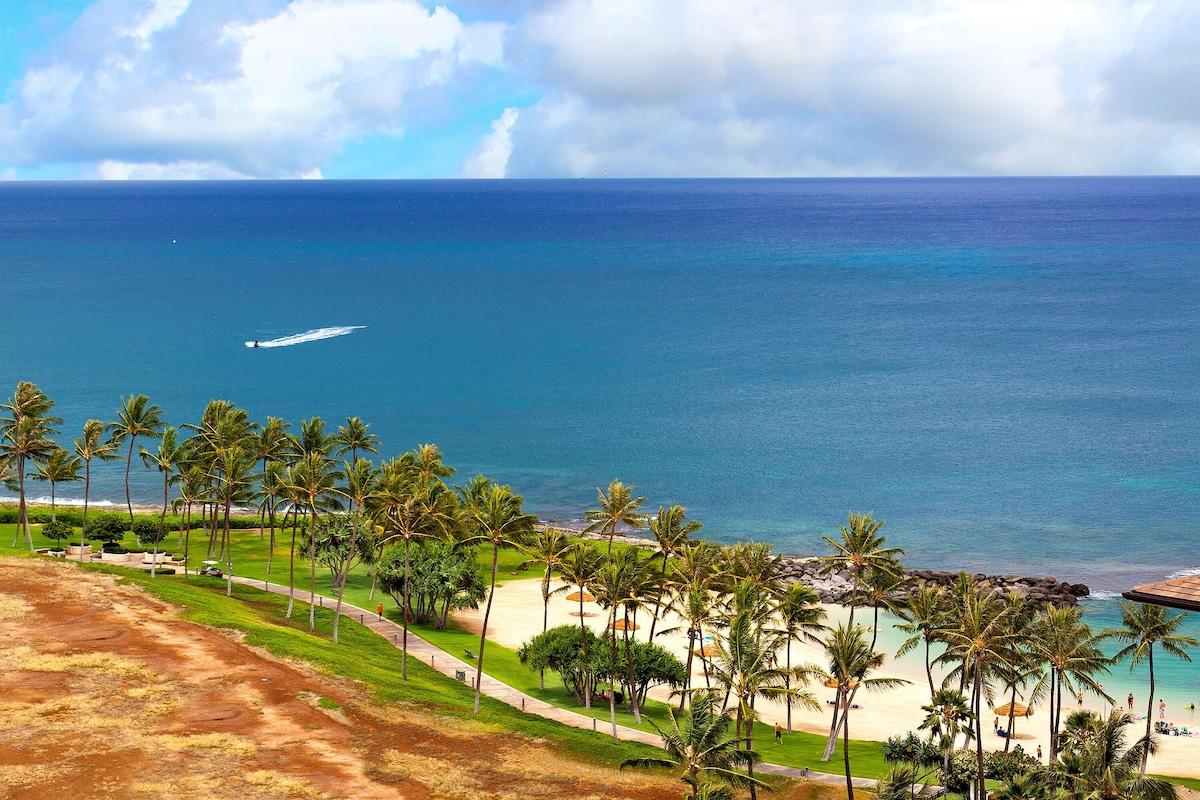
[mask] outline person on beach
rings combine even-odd
[[[1043,756],[1042,749],[1040,745],[1038,745],[1036,753],[1037,760],[1041,763]]]
[[[378,618],[381,622],[383,611],[383,605],[381,601],[377,607]]]
[[[1134,696],[1132,692],[1128,694],[1127,701],[1127,709],[1132,712],[1134,703]]]
[[[774,728],[774,738],[776,744],[782,744],[782,729],[780,723],[776,722]]]
[[[1160,698],[1159,705],[1159,717],[1162,721],[1165,717],[1165,712],[1166,708],[1165,701]]]
[[[1077,696],[1077,704],[1080,706],[1084,705],[1083,704],[1083,695],[1081,691]]]

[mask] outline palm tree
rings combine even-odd
[[[628,585],[632,578],[629,559],[620,557],[627,551],[618,551],[618,557],[614,558],[610,555],[600,565],[592,580],[591,585],[598,604],[609,611],[606,633],[609,637],[609,696],[610,718],[614,743],[618,740],[615,705],[615,697],[618,684],[616,634],[617,628],[616,623],[617,613],[621,604],[630,593]]]
[[[943,587],[922,580],[910,594],[902,610],[902,616],[906,621],[896,627],[912,635],[901,645],[896,654],[896,658],[900,658],[909,652],[920,643],[924,641],[924,661],[931,699],[936,693],[932,673],[930,648],[945,620],[946,593]]]
[[[837,570],[852,572],[854,585],[848,625],[853,626],[855,606],[863,588],[865,574],[872,569],[882,573],[896,575],[900,567],[898,557],[904,553],[902,549],[884,547],[887,537],[878,533],[886,521],[873,519],[873,512],[861,514],[849,512],[848,525],[840,526],[841,539],[836,540],[828,536],[821,537],[834,551],[833,555],[821,558],[824,565],[822,571],[828,573]]]
[[[50,437],[59,431],[53,426],[61,423],[61,418],[48,416],[55,403],[31,382],[21,381],[18,385],[13,397],[0,407],[6,414],[0,421],[0,460],[10,460],[16,473],[19,495],[19,525],[14,537],[14,548],[22,530],[27,538],[30,550],[34,551],[32,535],[30,531],[26,502],[25,481],[27,464],[46,457],[56,446]]]
[[[266,425],[262,426],[253,445],[256,457],[262,464],[260,476],[260,538],[268,517],[270,517],[271,539],[267,571],[269,575],[274,546],[274,528],[275,498],[277,494],[278,480],[282,474],[282,464],[295,450],[295,440],[286,432],[291,425],[281,418],[268,416]],[[274,474],[269,469],[275,464]]]
[[[637,611],[648,608],[649,598],[660,596],[659,577],[653,570],[651,563],[655,555],[646,553],[642,548],[630,548],[617,555],[616,559],[622,561],[622,571],[627,579],[621,584],[625,594],[618,600],[624,609],[623,624],[623,634],[629,696],[631,709],[637,723],[641,723],[640,703],[634,680],[634,665],[631,642],[637,628]]]
[[[591,523],[585,528],[585,532],[599,532],[609,537],[608,554],[611,555],[613,538],[617,535],[616,530],[619,525],[637,529],[646,526],[645,516],[638,512],[638,508],[646,501],[646,497],[633,497],[633,486],[626,486],[618,480],[614,480],[610,484],[607,496],[601,489],[597,489],[598,501],[601,508],[586,511],[586,518]]]
[[[1037,772],[1032,772],[1025,774],[1015,774],[1005,780],[1003,784],[990,795],[996,800],[1049,800],[1051,789],[1043,773]]]
[[[933,693],[930,704],[922,707],[927,715],[919,727],[920,730],[928,730],[931,737],[938,739],[938,746],[943,754],[943,782],[948,778],[950,756],[959,735],[963,735],[968,743],[975,736],[972,727],[975,717],[968,704],[967,698],[957,691],[943,687]]]
[[[192,507],[199,502],[206,502],[210,499],[211,475],[203,465],[190,460],[181,465],[175,481],[181,495],[174,501],[173,506],[177,513],[182,506],[185,512],[182,522],[182,546],[184,550],[184,566],[185,580],[188,575],[188,561],[190,553],[190,532],[192,524]]]
[[[125,475],[125,488],[130,522],[132,526],[133,516],[129,485],[129,478],[135,441],[140,437],[157,439],[165,426],[162,416],[162,409],[156,405],[149,403],[149,399],[145,394],[135,395],[131,394],[121,399],[122,406],[117,420],[109,424],[108,428],[115,443],[122,444],[127,438],[129,442]]]
[[[782,592],[783,575],[781,569],[784,557],[773,553],[770,544],[755,542],[738,542],[722,550],[726,577],[734,583],[746,579],[750,580],[772,593]]]
[[[752,601],[742,605],[730,620],[724,641],[717,644],[716,652],[710,660],[709,668],[713,681],[737,700],[737,731],[744,724],[747,749],[753,750],[753,725],[757,718],[754,706],[758,697],[796,701],[813,710],[820,708],[810,692],[790,688],[789,677],[802,677],[775,665],[775,657],[785,635],[779,631],[767,629],[764,625],[766,617],[755,607],[754,596],[756,592],[742,590],[737,594]],[[757,797],[754,784],[749,787],[752,800]],[[743,586],[754,587],[753,581],[745,581]],[[753,764],[748,766],[752,777]]]
[[[1149,678],[1148,707],[1146,717],[1146,737],[1150,736],[1155,692],[1154,652],[1155,644],[1160,644],[1165,652],[1190,663],[1191,659],[1185,649],[1200,644],[1196,639],[1177,634],[1188,614],[1182,613],[1172,615],[1166,607],[1146,604],[1131,604],[1123,600],[1119,602],[1122,610],[1122,628],[1104,630],[1100,637],[1113,639],[1127,645],[1111,658],[1114,663],[1129,659],[1131,674],[1136,666],[1144,662],[1148,664]],[[1146,761],[1144,757],[1140,766],[1140,774],[1145,775]],[[1144,750],[1143,756],[1147,756],[1149,752]]]
[[[946,680],[950,680],[957,672],[972,679],[972,710],[975,715],[977,769],[976,800],[985,800],[985,772],[981,720],[983,696],[988,687],[985,681],[990,679],[999,667],[1012,667],[1012,647],[1016,637],[1007,623],[1007,617],[1011,610],[1002,600],[987,594],[972,583],[973,590],[964,597],[960,606],[954,609],[953,618],[939,636],[946,644],[946,651],[938,658],[939,662],[957,662],[958,666]]]
[[[218,472],[212,475],[218,499],[223,507],[222,550],[225,556],[227,596],[232,596],[232,581],[233,573],[230,516],[234,505],[241,505],[253,500],[253,485],[257,460],[254,453],[236,445],[228,449],[222,451],[218,463]]]
[[[589,653],[589,638],[585,632],[586,628],[583,607],[585,600],[584,594],[594,579],[600,565],[600,553],[589,542],[577,541],[558,559],[558,568],[565,586],[578,586],[580,631],[583,649],[585,709],[591,710],[592,690],[592,680]]]
[[[351,464],[357,463],[359,450],[378,455],[378,436],[368,431],[370,425],[357,417],[351,417],[346,420],[346,426],[339,426],[338,432],[332,436],[333,450],[333,455],[337,456],[349,451],[352,457]]]
[[[854,800],[854,792],[850,768],[848,721],[850,706],[848,699],[851,693],[861,687],[871,691],[882,691],[898,687],[909,682],[901,679],[877,677],[871,677],[883,664],[884,656],[872,650],[862,630],[839,623],[838,627],[830,631],[825,642],[825,646],[828,669],[817,672],[835,686],[834,730],[841,730],[843,738],[843,757],[848,800]]]
[[[151,569],[151,578],[156,577],[157,557],[160,543],[164,535],[164,527],[169,499],[169,488],[173,475],[178,468],[185,453],[178,442],[176,428],[168,427],[163,431],[157,451],[152,452],[140,447],[139,454],[146,468],[156,468],[163,475],[163,499],[158,532],[154,545]]]
[[[325,431],[326,424],[322,418],[314,417],[309,419],[301,421],[301,433],[296,442],[297,453],[301,459],[307,458],[317,455],[328,457],[333,449],[337,444],[335,435],[328,435]]]
[[[35,472],[30,476],[33,480],[49,482],[51,492],[52,521],[56,521],[56,487],[57,483],[78,482],[83,479],[80,473],[83,464],[77,456],[61,447],[55,447],[43,460],[35,465]]]
[[[367,504],[383,531],[382,545],[403,540],[404,549],[402,678],[407,680],[407,645],[409,622],[412,615],[410,599],[410,547],[413,542],[449,533],[458,522],[458,507],[454,497],[440,481],[426,482],[407,470],[402,462],[392,461],[383,468],[378,488]]]
[[[425,480],[435,479],[444,479],[453,475],[456,469],[443,463],[443,455],[436,444],[421,444],[411,452],[416,469]]]
[[[750,748],[739,750],[740,739],[726,735],[731,721],[729,714],[717,709],[717,697],[713,692],[696,692],[688,711],[678,713],[670,710],[671,724],[665,731],[651,720],[651,724],[662,738],[667,758],[636,758],[623,760],[621,767],[670,769],[679,771],[679,779],[690,787],[692,800],[699,800],[707,778],[714,778],[732,787],[743,788],[759,787],[770,789],[769,784],[738,771],[738,767],[750,769],[762,758]]]
[[[90,467],[93,459],[104,461],[116,460],[119,456],[114,452],[118,445],[111,440],[101,441],[105,427],[100,420],[88,420],[84,426],[81,438],[76,439],[74,443],[75,454],[85,463],[85,493],[80,545],[80,561],[83,561],[90,490]]]
[[[1007,624],[1015,636],[1010,648],[1011,668],[1000,667],[996,672],[1003,682],[1009,697],[1009,712],[1007,716],[1005,744],[1004,751],[1008,752],[1012,742],[1015,724],[1018,690],[1026,686],[1031,680],[1035,682],[1035,689],[1026,700],[1031,708],[1036,700],[1040,700],[1043,694],[1037,687],[1037,682],[1043,673],[1043,664],[1035,646],[1035,634],[1038,618],[1038,606],[1034,601],[1011,592],[1004,598],[1010,609]]]
[[[795,581],[779,597],[777,610],[786,639],[785,688],[790,689],[792,667],[791,660],[791,645],[794,639],[804,638],[814,644],[820,643],[817,633],[827,629],[823,622],[826,615],[820,604],[818,595],[800,581]],[[788,694],[785,698],[786,704],[786,728],[788,733],[792,733],[792,697]]]
[[[281,461],[266,460],[264,464],[264,468],[258,477],[259,489],[255,496],[259,501],[260,519],[264,517],[269,529],[268,558],[265,572],[270,575],[276,543],[276,517],[285,489],[286,465]]]
[[[1063,752],[1054,769],[1066,787],[1066,796],[1072,800],[1172,800],[1178,796],[1175,787],[1162,779],[1145,776],[1140,767],[1157,748],[1156,740],[1150,735],[1144,736],[1131,745],[1127,745],[1125,729],[1134,721],[1125,711],[1113,711],[1107,718],[1101,719],[1093,714],[1086,724],[1089,730],[1079,745]]]
[[[661,613],[663,592],[667,588],[666,575],[669,560],[688,542],[690,535],[699,531],[704,526],[698,521],[686,519],[686,509],[677,505],[667,508],[660,506],[658,513],[649,523],[649,528],[657,543],[662,561],[659,584],[660,592],[655,604],[655,609],[647,641],[653,641],[656,624]]]
[[[487,480],[485,491],[482,482],[478,479],[464,493],[467,526],[475,535],[466,541],[489,542],[492,546],[493,552],[490,589],[482,627],[478,656],[475,689],[474,712],[478,713],[480,706],[481,681],[488,622],[494,597],[500,548],[515,545],[532,531],[537,518],[522,511],[523,497],[513,492],[509,486],[499,486]]]
[[[570,585],[566,585],[552,589],[551,584],[552,572],[559,568],[559,562],[572,548],[571,540],[559,529],[549,525],[543,525],[528,544],[519,545],[519,549],[531,558],[521,565],[522,570],[531,564],[539,564],[545,566],[541,586],[541,592],[544,604],[543,625],[543,632],[548,631],[548,614],[549,600],[555,595],[566,591]],[[544,668],[539,671],[539,688],[544,690]]]
[[[315,541],[315,529],[319,513],[326,508],[335,509],[340,506],[335,497],[340,493],[335,484],[343,476],[322,447],[315,447],[288,472],[288,491],[294,504],[307,511],[309,528],[310,596],[310,611],[309,616],[310,630],[315,630],[315,568],[316,564]],[[302,423],[306,429],[315,431],[320,420],[316,419]],[[292,572],[294,576],[294,536],[293,532]],[[289,617],[292,604],[289,600]],[[323,431],[323,422],[319,426]]]
[[[900,615],[906,599],[894,599],[909,584],[909,580],[903,573],[903,566],[898,562],[885,565],[870,565],[863,574],[863,600],[873,608],[873,615],[871,648],[875,648],[879,631],[879,613],[881,609]]]
[[[1072,696],[1078,692],[1086,691],[1111,703],[1112,699],[1104,691],[1094,676],[1108,673],[1110,662],[1099,647],[1101,637],[1093,634],[1089,626],[1081,621],[1083,609],[1076,607],[1057,608],[1046,607],[1032,645],[1040,660],[1048,665],[1048,674],[1039,679],[1034,691],[1042,691],[1048,684],[1051,710],[1051,721],[1049,758],[1052,762],[1057,754],[1057,739],[1062,717],[1062,695],[1065,687]],[[1010,633],[1010,640],[1020,640],[1020,633]]]

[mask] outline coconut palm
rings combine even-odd
[[[481,681],[485,652],[487,628],[494,597],[498,570],[500,548],[515,546],[532,532],[536,517],[522,512],[523,497],[513,492],[509,486],[503,486],[487,481],[477,479],[464,493],[466,526],[473,534],[467,541],[486,542],[492,544],[491,584],[484,616],[477,662],[477,673],[475,687],[474,712],[478,713],[480,706]]]
[[[1035,686],[1035,691],[1048,690],[1050,702],[1050,737],[1049,758],[1052,762],[1057,755],[1057,741],[1062,719],[1062,696],[1065,688],[1072,697],[1077,693],[1088,692],[1111,703],[1112,699],[1103,690],[1095,676],[1109,673],[1110,662],[1099,646],[1102,637],[1093,634],[1089,626],[1082,622],[1083,609],[1076,607],[1046,607],[1032,642],[1034,651],[1042,662],[1048,665],[1048,672],[1040,678]],[[1010,639],[1019,639],[1020,634],[1012,633]]]
[[[619,551],[616,558],[609,555],[599,566],[590,584],[598,604],[609,612],[606,633],[609,638],[609,693],[610,719],[614,743],[618,740],[615,705],[615,699],[618,682],[618,673],[616,636],[617,626],[617,614],[622,602],[629,594],[629,584],[632,578],[629,567],[631,562],[627,557],[622,557],[629,550]]]
[[[350,570],[357,559],[373,560],[374,547],[364,549],[360,543],[362,522],[366,504],[378,490],[381,471],[370,460],[360,459],[353,462],[343,462],[346,485],[341,494],[350,501],[351,533],[347,551],[347,557],[336,561],[334,580],[337,590],[337,598],[334,613],[333,640],[336,645],[339,641],[339,628],[345,585]],[[368,521],[368,527],[372,527],[372,523]]]
[[[896,654],[896,658],[901,658],[920,643],[924,642],[924,662],[931,698],[935,697],[936,691],[932,677],[931,654],[931,645],[945,621],[945,608],[947,597],[944,587],[922,580],[910,593],[901,610],[901,615],[905,621],[895,627],[912,635],[901,645]]]
[[[704,642],[704,629],[712,630],[717,626],[720,613],[709,583],[700,578],[673,584],[672,609],[684,622],[688,639],[688,652],[685,670],[685,682],[681,696],[679,709],[682,710],[689,696],[693,659],[698,652],[702,659],[707,687],[711,685],[708,669],[708,656]]]
[[[412,543],[436,536],[448,534],[458,522],[458,507],[454,497],[440,481],[426,482],[409,470],[404,462],[394,461],[383,466],[376,490],[366,500],[368,509],[376,523],[382,530],[381,547],[402,540],[404,545],[402,677],[407,681],[407,644],[409,623],[412,616],[410,598],[410,548]]]
[[[865,574],[872,569],[885,574],[897,575],[900,569],[898,557],[904,553],[902,549],[885,547],[887,537],[878,533],[886,521],[873,519],[873,512],[861,514],[849,511],[848,524],[840,527],[840,540],[825,535],[821,538],[834,550],[832,555],[821,558],[824,574],[840,569],[852,573],[854,587],[850,606],[849,625],[853,626],[855,606],[862,592]]]
[[[112,439],[119,444],[128,439],[127,463],[125,473],[125,488],[130,524],[134,523],[129,485],[129,478],[135,442],[139,437],[158,439],[165,426],[162,416],[162,409],[149,401],[145,394],[131,395],[121,398],[121,407],[116,421],[109,423],[108,427]]]
[[[738,542],[723,549],[724,571],[726,576],[733,584],[745,580],[751,580],[769,592],[776,593],[782,590],[782,572],[783,556],[773,553],[770,544],[755,542]]]
[[[593,691],[589,652],[589,638],[585,632],[584,609],[585,593],[593,581],[601,562],[601,555],[595,547],[585,541],[576,541],[558,560],[558,568],[565,587],[576,586],[578,590],[580,633],[583,646],[584,686],[585,707],[590,710]]]
[[[266,460],[262,471],[258,477],[259,488],[255,496],[259,503],[260,518],[265,519],[269,532],[268,555],[266,574],[270,574],[273,563],[273,558],[276,547],[276,527],[277,515],[285,489],[286,465],[281,461]]]
[[[259,502],[260,522],[260,539],[262,535],[262,528],[267,527],[269,517],[271,532],[271,549],[268,555],[268,575],[274,547],[274,515],[276,508],[278,481],[282,474],[282,465],[295,451],[295,439],[287,432],[291,425],[281,418],[268,416],[266,425],[260,428],[253,446],[257,459],[261,462]],[[272,475],[270,468],[273,464],[276,467]]]
[[[750,769],[762,758],[750,748],[740,750],[741,739],[727,735],[731,720],[729,714],[717,708],[717,697],[713,692],[696,692],[688,710],[678,713],[671,711],[671,724],[664,730],[651,720],[651,724],[662,738],[667,758],[636,758],[623,760],[621,767],[666,769],[679,772],[679,779],[690,787],[692,800],[699,800],[703,795],[715,800],[714,793],[702,793],[708,779],[714,779],[732,787],[743,788],[759,787],[770,789],[769,784],[738,771],[739,767]]]
[[[624,610],[622,630],[623,634],[629,696],[631,709],[637,723],[641,723],[640,705],[634,682],[634,666],[631,641],[637,628],[637,611],[648,608],[650,599],[660,596],[658,575],[653,571],[652,561],[655,556],[639,548],[628,548],[613,558],[622,562],[621,572],[626,578],[620,585],[624,595],[617,599]]]
[[[185,449],[178,443],[177,430],[173,427],[167,427],[162,433],[157,450],[152,452],[140,447],[139,455],[146,467],[157,469],[163,477],[163,498],[158,531],[153,550],[153,560],[151,566],[151,578],[156,577],[157,559],[160,543],[164,536],[164,528],[169,499],[169,487],[173,477],[185,455]]]
[[[976,800],[985,800],[985,772],[981,723],[981,711],[984,694],[990,687],[989,681],[999,668],[1012,668],[1012,651],[1017,637],[1007,623],[1007,617],[1011,610],[1004,601],[988,594],[975,586],[952,611],[947,625],[938,637],[946,643],[946,650],[936,661],[942,663],[957,663],[956,667],[946,679],[950,680],[957,674],[968,676],[972,683],[972,710],[975,715],[977,771],[976,788]]]
[[[1015,774],[1006,779],[1003,784],[992,793],[991,797],[995,800],[1049,800],[1051,788],[1044,774],[1040,772],[1032,772],[1025,774]]]
[[[226,595],[232,597],[232,579],[233,575],[231,529],[230,520],[232,509],[235,505],[242,505],[252,501],[257,460],[253,451],[245,450],[238,445],[221,451],[216,470],[212,475],[214,483],[215,496],[223,508],[222,541],[221,548],[225,556]]]
[[[1009,593],[1004,600],[1010,608],[1007,623],[1010,629],[1016,636],[1010,648],[1011,659],[1010,666],[997,668],[997,676],[1002,680],[1009,699],[1004,752],[1008,752],[1012,742],[1015,724],[1018,691],[1034,681],[1035,689],[1026,700],[1030,707],[1045,694],[1037,688],[1037,684],[1044,671],[1044,665],[1035,647],[1035,640],[1039,610],[1038,603],[1014,593]]]
[[[1114,711],[1103,720],[1093,714],[1086,724],[1089,729],[1079,745],[1063,752],[1054,766],[1055,773],[1066,789],[1065,796],[1071,800],[1174,800],[1177,795],[1175,787],[1162,779],[1145,776],[1140,767],[1158,747],[1153,735],[1143,736],[1131,745],[1127,744],[1126,729],[1134,721],[1125,711]]]
[[[346,420],[346,426],[339,426],[337,433],[332,436],[333,450],[332,454],[336,456],[343,455],[348,450],[351,454],[351,464],[357,464],[359,450],[378,455],[378,436],[369,432],[370,425],[357,417],[351,417]]]
[[[309,618],[310,630],[315,630],[315,572],[316,560],[314,531],[320,513],[324,510],[334,510],[341,507],[337,499],[340,492],[336,485],[342,474],[320,446],[316,446],[287,472],[286,483],[289,498],[294,505],[307,512],[309,529],[310,595],[310,609]],[[319,418],[301,423],[307,430],[315,432],[319,428],[324,430]],[[294,593],[294,535],[293,531],[291,582]],[[320,440],[315,437],[309,441],[309,445],[320,445]],[[289,599],[288,617],[292,609],[292,603]]]
[[[823,622],[826,612],[821,608],[818,595],[800,581],[796,581],[780,594],[776,608],[786,639],[785,688],[790,689],[792,667],[791,658],[791,645],[794,640],[803,638],[814,644],[820,644],[818,634],[827,629]],[[793,699],[790,694],[785,696],[786,710],[786,731],[792,733],[792,711]]]
[[[929,731],[931,737],[937,740],[939,748],[943,754],[943,781],[949,774],[950,753],[954,750],[958,736],[963,735],[968,743],[973,738],[974,732],[972,727],[975,717],[970,708],[966,697],[953,689],[941,688],[933,693],[930,704],[921,708],[927,714],[918,729]]]
[[[314,417],[309,419],[301,421],[301,432],[295,443],[298,455],[302,459],[318,455],[324,457],[328,457],[335,446],[337,446],[336,435],[330,435],[326,433],[326,424],[322,418]]]
[[[848,720],[850,709],[848,699],[851,693],[861,687],[873,692],[888,690],[909,683],[905,680],[872,676],[884,663],[884,654],[873,651],[862,630],[839,623],[838,627],[829,631],[824,644],[826,655],[827,669],[814,672],[836,687],[833,730],[840,730],[843,738],[843,757],[848,800],[855,800],[851,773],[849,746]]]
[[[666,574],[669,561],[689,540],[690,535],[699,531],[704,526],[698,521],[686,519],[686,508],[676,505],[669,508],[660,506],[658,514],[649,521],[649,528],[658,546],[659,555],[662,560],[659,583],[660,591],[655,603],[655,609],[647,641],[653,641],[657,622],[661,614],[663,593],[667,587]]]
[[[813,710],[821,708],[810,692],[790,687],[788,670],[778,667],[775,662],[776,653],[783,644],[784,633],[764,627],[766,616],[760,613],[753,599],[754,591],[742,590],[737,593],[741,599],[749,598],[751,602],[743,602],[729,621],[724,640],[717,643],[715,652],[709,662],[709,669],[714,683],[736,699],[736,729],[741,733],[743,723],[747,748],[753,750],[753,725],[756,720],[755,701],[760,697],[767,699],[789,699]],[[752,800],[756,797],[756,788],[753,784],[749,787]],[[745,581],[743,586],[754,587],[753,581]],[[753,764],[747,766],[752,777]],[[790,677],[803,677],[797,673]]]
[[[85,489],[80,553],[79,558],[83,562],[87,521],[90,490],[90,467],[93,459],[104,461],[115,460],[120,457],[116,454],[117,444],[111,440],[102,440],[105,428],[104,424],[99,420],[88,420],[84,425],[81,438],[76,439],[74,443],[75,454],[83,461]]]
[[[531,558],[522,564],[521,569],[527,568],[530,564],[540,564],[545,568],[541,584],[541,593],[544,605],[543,622],[543,633],[548,630],[548,614],[549,602],[552,597],[568,590],[569,584],[552,589],[551,584],[552,573],[559,568],[559,562],[572,548],[571,540],[559,529],[549,525],[544,525],[535,534],[529,543],[518,546],[520,550]],[[544,668],[539,671],[539,688],[544,690]]]
[[[27,467],[30,463],[47,457],[56,446],[50,437],[59,431],[53,426],[61,423],[61,418],[48,416],[55,403],[32,383],[23,381],[18,384],[12,398],[0,407],[5,414],[0,420],[0,460],[10,461],[16,478],[19,495],[18,528],[14,535],[14,548],[22,531],[28,541],[30,551],[33,552],[33,540],[29,525],[26,501],[25,480]]]
[[[1146,717],[1146,736],[1150,736],[1155,688],[1154,649],[1156,644],[1160,644],[1164,652],[1190,663],[1192,659],[1185,649],[1200,644],[1195,638],[1177,634],[1187,616],[1186,612],[1172,615],[1167,607],[1144,604],[1132,604],[1122,600],[1120,604],[1122,611],[1122,628],[1105,630],[1100,634],[1104,638],[1111,638],[1126,645],[1112,657],[1113,663],[1129,659],[1131,674],[1140,663],[1147,663],[1149,675],[1148,706]],[[1143,757],[1139,773],[1144,775],[1147,763]],[[1143,755],[1149,755],[1144,749]]]
[[[425,480],[438,479],[444,479],[453,475],[456,469],[443,463],[443,455],[436,444],[421,444],[411,452],[416,469]]]
[[[189,459],[180,465],[180,470],[174,479],[180,496],[175,499],[173,507],[177,514],[182,507],[184,511],[181,528],[181,545],[184,551],[184,568],[185,580],[188,575],[188,561],[190,554],[190,532],[192,525],[192,509],[195,504],[207,501],[211,498],[211,475],[203,465]],[[189,452],[189,457],[193,454]]]
[[[871,606],[873,613],[871,647],[876,645],[880,626],[879,615],[881,609],[900,615],[906,600],[907,595],[903,593],[910,581],[903,573],[903,567],[897,560],[890,563],[872,564],[863,572],[861,601]]]
[[[617,534],[617,527],[623,525],[636,530],[646,526],[645,515],[637,510],[646,501],[646,497],[633,497],[633,486],[627,486],[618,480],[613,480],[610,484],[607,495],[598,487],[597,494],[600,508],[586,511],[586,519],[590,521],[585,532],[598,532],[609,537],[607,553],[611,556],[613,540]]]
[[[80,471],[82,467],[82,463],[79,457],[61,447],[55,447],[43,460],[35,465],[35,472],[29,476],[32,480],[49,482],[51,494],[52,521],[56,521],[56,485],[60,483],[79,482],[83,480]]]

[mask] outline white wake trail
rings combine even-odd
[[[336,326],[309,330],[305,332],[265,341],[248,341],[244,344],[248,347],[273,348],[290,346],[349,334],[367,326]]]

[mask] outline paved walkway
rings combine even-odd
[[[524,693],[484,673],[481,680],[481,693],[528,713],[533,713],[575,728],[590,729],[612,735],[611,724],[553,705]],[[416,635],[410,626],[408,638],[408,654],[410,658],[419,659],[452,679],[458,671],[465,672],[467,685],[474,685],[477,666],[442,650]],[[344,617],[364,625],[400,647],[403,627],[387,618],[379,619],[376,612],[343,602],[341,612]],[[791,777],[799,777],[828,784],[845,786],[845,776],[801,769],[762,762],[755,769],[760,772]],[[661,738],[656,734],[619,725],[616,732],[620,739],[640,742],[661,747]],[[289,587],[264,581],[234,576],[233,582],[284,595],[289,594]],[[856,788],[874,788],[876,780],[855,777],[852,781]],[[297,604],[309,604],[310,593],[296,588],[294,595]],[[334,607],[336,600],[317,594],[315,599],[323,607]]]

